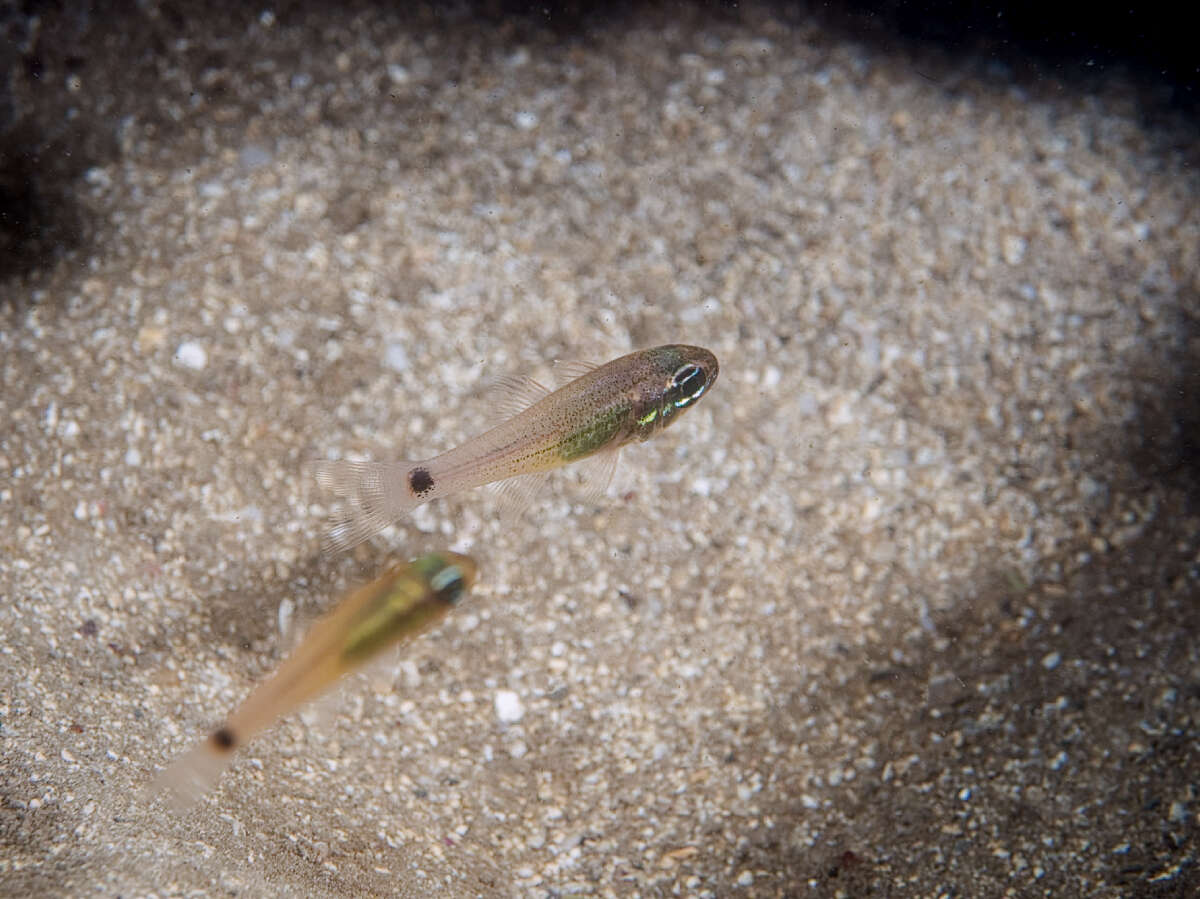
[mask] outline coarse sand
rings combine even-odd
[[[0,892],[6,896],[1187,896],[1198,887],[1200,683],[1200,199],[1196,129],[1116,75],[1081,84],[1021,77],[1003,65],[871,40],[777,8],[634,7],[565,32],[526,18],[361,4],[267,7],[145,3],[103,19],[49,4],[40,17],[7,13],[6,111],[4,198],[38,227],[4,231],[0,314]],[[322,557],[319,499],[301,471],[313,458],[425,458],[481,430],[496,379],[667,342],[705,345],[722,361],[716,389],[659,439],[628,449],[604,503],[582,502],[567,472],[523,516],[505,516],[487,489],[432,503],[349,555]],[[205,801],[179,815],[139,794],[148,778],[202,735],[289,651],[296,631],[390,561],[446,546],[475,556],[480,586],[440,628],[252,743]]]

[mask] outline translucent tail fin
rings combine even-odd
[[[313,468],[318,485],[335,499],[330,511],[330,524],[322,539],[322,549],[329,554],[334,554],[351,548],[377,534],[418,503],[406,487],[406,475],[413,466],[410,462],[380,463],[344,461],[316,461]]]
[[[175,760],[155,776],[146,789],[146,795],[153,798],[162,797],[174,811],[181,812],[194,804],[213,788],[233,757],[233,753],[220,751],[211,737]]]

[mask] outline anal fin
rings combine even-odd
[[[547,470],[515,476],[489,484],[488,488],[500,499],[500,508],[506,518],[517,518],[531,506],[534,501],[545,489],[550,474]]]

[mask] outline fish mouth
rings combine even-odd
[[[716,357],[711,352],[705,351],[706,358],[703,362],[699,363],[707,374],[706,385],[706,390],[711,388],[715,383],[719,374],[719,363]]]

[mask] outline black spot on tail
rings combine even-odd
[[[211,739],[215,746],[220,750],[226,752],[230,751],[236,746],[236,739],[234,734],[228,727],[222,727],[213,732]]]
[[[412,493],[419,497],[423,496],[433,489],[434,485],[434,481],[428,470],[422,467],[416,467],[409,472],[409,483]]]

